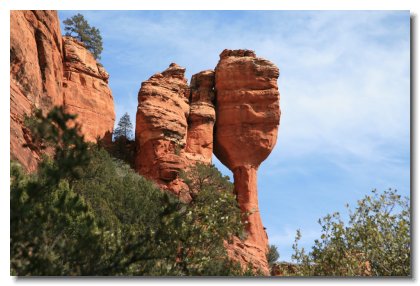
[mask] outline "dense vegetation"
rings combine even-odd
[[[82,14],[79,13],[63,21],[65,33],[66,36],[70,36],[76,38],[81,42],[83,42],[88,50],[92,52],[93,56],[98,60],[101,58],[101,54],[103,50],[103,46],[102,37],[99,30],[95,27],[91,27],[87,21]]]
[[[358,201],[355,210],[351,210],[348,204],[349,216],[347,221],[343,220],[338,212],[324,217],[319,223],[323,229],[320,239],[316,240],[311,252],[307,254],[303,248],[299,248],[298,241],[302,238],[299,229],[293,247],[295,252],[292,258],[297,262],[294,272],[288,275],[312,276],[411,276],[410,257],[410,212],[409,199],[398,195],[396,191],[391,189],[380,194],[374,189],[371,194]]]
[[[17,163],[11,162],[11,275],[243,275],[240,267],[228,259],[223,244],[233,235],[243,235],[239,209],[232,191],[232,185],[212,166],[199,165],[183,175],[187,182],[202,182],[199,186],[194,184],[194,200],[189,204],[184,204],[170,194],[160,191],[154,184],[133,172],[128,165],[112,157],[98,145],[87,145],[79,134],[79,126],[73,122],[74,116],[66,114],[59,108],[55,108],[45,117],[38,111],[27,122],[33,136],[33,148],[54,149],[51,156],[45,156],[35,174],[26,174]]]

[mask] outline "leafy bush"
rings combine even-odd
[[[398,195],[396,190],[390,189],[380,194],[374,189],[371,195],[359,200],[354,211],[349,210],[349,219],[347,223],[343,221],[339,213],[328,215],[318,222],[322,228],[322,233],[320,240],[316,240],[311,252],[307,255],[304,249],[297,246],[301,235],[298,230],[294,246],[295,253],[293,257],[299,264],[297,275],[314,276],[320,275],[335,276],[407,276],[411,274],[410,259],[410,213],[409,200]]]

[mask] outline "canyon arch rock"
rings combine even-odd
[[[260,268],[264,273],[268,275],[268,266],[266,258],[268,239],[261,220],[258,206],[257,183],[257,171],[259,166],[268,156],[276,144],[279,123],[280,119],[279,94],[277,83],[279,75],[279,69],[270,61],[257,57],[253,51],[247,50],[224,50],[220,55],[220,60],[215,70],[216,110],[217,117],[214,136],[214,152],[217,158],[233,172],[235,189],[238,202],[243,213],[248,213],[246,230],[249,236],[243,243],[237,240],[235,246],[228,248],[233,257],[243,257],[244,262],[250,262],[256,267]]]

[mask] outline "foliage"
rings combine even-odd
[[[86,165],[89,161],[88,147],[80,133],[80,126],[74,120],[77,116],[65,113],[63,107],[54,107],[45,117],[40,109],[34,110],[33,115],[29,118],[25,118],[25,122],[30,130],[32,137],[32,143],[38,150],[49,150],[54,149],[52,160],[45,159],[40,165],[41,173],[45,174],[45,178],[49,180],[55,180],[50,184],[56,184],[62,179],[72,179],[80,177],[82,173],[82,167]]]
[[[103,46],[102,37],[100,33],[99,29],[90,26],[89,24],[82,14],[79,13],[63,21],[64,26],[65,25],[64,29],[66,32],[65,36],[71,36],[76,38],[85,44],[87,49],[92,52],[93,55],[97,60],[101,58],[100,56],[103,50]]]
[[[130,140],[132,139],[132,132],[133,127],[131,122],[130,117],[128,113],[125,113],[120,119],[118,123],[117,128],[115,128],[113,135],[114,135],[114,139],[119,139],[117,138],[123,137]]]
[[[269,264],[270,268],[271,267],[273,266],[275,262],[277,262],[280,256],[278,252],[278,250],[276,246],[274,245],[269,245],[268,248],[267,256],[267,260]]]
[[[304,249],[299,249],[298,242],[301,237],[299,230],[293,247],[295,253],[293,257],[299,264],[299,275],[356,276],[372,275],[377,276],[410,276],[410,213],[409,200],[398,195],[396,190],[390,189],[380,194],[374,189],[370,195],[358,201],[356,209],[352,211],[347,204],[349,212],[349,219],[347,223],[342,220],[339,213],[328,215],[318,222],[322,228],[322,233],[320,240],[316,240],[311,252],[307,255]]]
[[[224,245],[224,241],[230,242],[233,235],[238,236],[244,236],[244,231],[241,221],[241,213],[234,194],[233,193],[233,184],[217,170],[214,165],[207,165],[202,163],[198,163],[186,172],[181,172],[181,177],[188,186],[193,198],[192,202],[189,203],[183,212],[183,221],[174,231],[180,231],[180,250],[178,254],[183,271],[189,275],[216,275],[217,272],[222,271],[220,275],[231,275],[239,271],[239,267],[232,272],[230,268],[225,265],[233,265],[228,259]]]
[[[74,116],[65,114],[61,108],[55,108],[46,117],[39,113],[27,121],[34,137],[34,142],[41,147],[54,146],[53,156],[44,158],[36,174],[25,174],[17,163],[11,162],[11,275],[244,275],[240,266],[229,260],[223,246],[224,241],[241,232],[240,213],[230,185],[214,167],[200,166],[200,173],[195,168],[184,174],[190,183],[197,180],[203,181],[190,204],[184,204],[173,196],[158,189],[153,183],[138,175],[122,162],[112,157],[98,146],[85,144],[82,139],[78,125],[73,122]],[[208,176],[204,181],[202,175]]]
[[[127,163],[131,166],[134,166],[135,146],[132,134],[133,133],[132,129],[133,127],[128,113],[125,113],[120,119],[117,126],[114,131],[113,135],[114,139],[108,151],[115,157]]]
[[[223,176],[217,168],[213,165],[209,165],[202,163],[198,163],[195,165],[186,172],[185,170],[181,172],[180,176],[183,180],[188,186],[189,190],[193,197],[201,192],[205,190],[210,190],[210,192],[215,192],[216,194],[221,191],[227,191],[225,192],[233,195],[233,184],[229,180],[229,176]],[[236,200],[231,202],[235,206],[237,206]]]
[[[73,127],[68,127],[75,116],[65,114],[61,108],[55,108],[45,118],[40,111],[36,111],[33,117],[29,121],[34,143],[43,149],[50,145],[55,145],[55,152],[52,160],[45,158],[41,165],[37,174],[33,175],[24,174],[20,166],[15,163],[11,163],[11,197],[10,201],[11,217],[11,274],[16,275],[83,275],[95,272],[105,258],[106,235],[99,232],[93,215],[90,211],[83,198],[74,192],[70,185],[70,181],[77,178],[81,175],[81,169],[88,162],[87,147],[82,138],[78,134],[79,130],[77,125],[73,123]]]

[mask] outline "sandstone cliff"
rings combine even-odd
[[[31,141],[29,133],[23,123],[24,114],[30,114],[33,108],[38,108],[46,112],[55,105],[64,105],[66,110],[79,114],[78,120],[82,125],[82,131],[88,141],[94,141],[98,135],[102,137],[112,131],[115,118],[113,99],[111,92],[107,84],[108,76],[104,69],[98,65],[91,54],[80,44],[68,38],[62,38],[58,16],[56,11],[11,11],[10,18],[10,132],[10,150],[11,158],[15,158],[29,171],[35,170],[40,156],[39,152],[23,146]]]
[[[11,157],[15,158],[31,171],[35,169],[40,154],[22,146],[30,141],[29,131],[23,125],[24,114],[30,114],[34,107],[47,111],[53,106],[63,104],[62,85],[63,68],[62,63],[62,44],[57,13],[49,11],[10,11],[10,137],[10,147]]]
[[[67,112],[78,115],[76,120],[81,124],[81,128],[86,140],[91,142],[95,142],[97,137],[103,139],[110,141],[115,119],[115,114],[112,94],[108,84],[109,75],[105,70],[95,59],[82,43],[71,37],[63,37],[63,57],[64,71],[63,94],[63,103]]]
[[[136,125],[136,170],[156,182],[163,188],[176,194],[184,201],[191,200],[187,187],[178,176],[180,170],[199,162],[210,164],[214,145],[214,153],[234,174],[235,191],[242,211],[246,216],[246,229],[249,237],[244,241],[234,237],[234,243],[226,246],[230,256],[245,266],[250,263],[268,276],[269,272],[266,256],[268,239],[261,220],[258,207],[257,180],[257,171],[259,166],[268,156],[276,143],[280,114],[277,80],[280,72],[275,65],[264,59],[256,57],[254,51],[244,50],[226,50],[221,53],[219,62],[215,71],[209,70],[201,72],[193,76],[189,88],[184,77],[185,69],[173,63],[166,71],[154,75],[143,83],[139,92]]]

